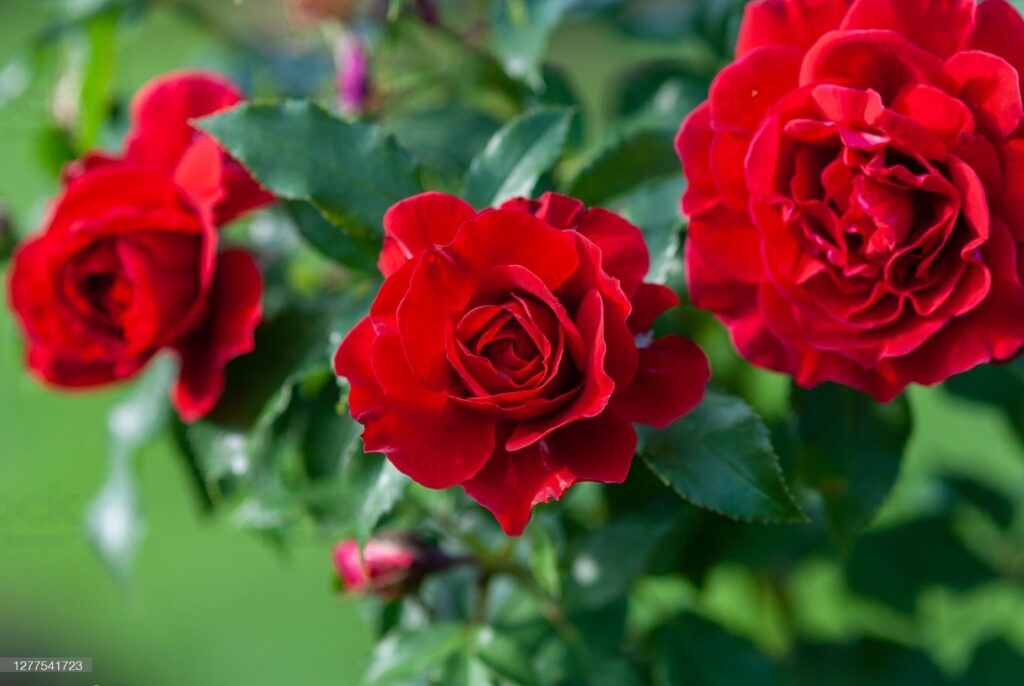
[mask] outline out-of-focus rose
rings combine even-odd
[[[726,322],[741,353],[755,364],[791,374],[807,388],[829,379],[857,387],[886,402],[911,383],[934,384],[974,366],[1015,355],[1024,343],[1024,138],[1022,126],[1021,77],[1024,72],[1024,20],[1005,0],[761,0],[747,5],[734,61],[714,81],[709,99],[684,122],[677,145],[690,184],[682,204],[691,221],[686,255],[692,301]]]
[[[173,351],[181,360],[181,372],[172,393],[175,407],[187,422],[211,411],[223,389],[223,370],[229,360],[253,349],[253,333],[261,315],[262,278],[253,258],[241,250],[219,250],[218,224],[272,199],[211,138],[196,131],[188,120],[237,104],[241,96],[231,84],[209,74],[177,73],[153,81],[143,89],[132,108],[132,127],[123,157],[94,152],[66,169],[66,186],[49,213],[42,231],[17,248],[10,273],[9,300],[27,341],[27,365],[46,383],[66,388],[95,387],[134,376],[161,350]]]

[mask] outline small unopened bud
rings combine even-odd
[[[357,36],[350,34],[340,41],[336,52],[337,86],[339,105],[347,113],[358,113],[364,110],[370,97],[372,88],[369,71],[369,57],[365,46]]]
[[[405,534],[392,534],[369,540],[361,551],[357,540],[347,540],[337,545],[333,553],[335,569],[345,591],[352,594],[375,594],[386,599],[396,599],[415,592],[427,576],[451,566],[456,561],[414,536]]]

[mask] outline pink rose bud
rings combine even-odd
[[[450,566],[453,561],[442,553],[410,535],[396,534],[369,540],[360,554],[359,542],[352,540],[343,541],[334,548],[333,558],[336,571],[345,591],[352,594],[376,594],[386,599],[394,599],[415,591],[426,575]]]
[[[354,35],[349,35],[340,42],[336,51],[337,86],[339,105],[345,112],[356,113],[361,112],[366,106],[371,93],[371,85],[369,73],[369,58],[365,47],[360,39]]]

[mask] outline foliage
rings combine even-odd
[[[89,512],[88,531],[103,559],[124,576],[143,531],[141,504],[132,482],[132,456],[147,440],[170,435],[203,508],[230,513],[232,521],[283,547],[311,535],[327,549],[341,537],[366,541],[385,531],[414,531],[453,559],[472,560],[429,576],[417,592],[401,599],[367,599],[377,643],[364,684],[406,684],[559,686],[573,684],[999,684],[1021,669],[1021,633],[981,636],[958,663],[921,639],[928,604],[1000,588],[1024,606],[1020,480],[984,477],[972,469],[926,474],[916,482],[924,494],[902,509],[886,509],[905,474],[902,464],[920,408],[915,393],[883,406],[854,390],[828,385],[808,392],[737,358],[718,323],[688,307],[661,318],[657,331],[698,339],[714,359],[715,384],[698,410],[665,429],[645,431],[630,478],[622,487],[579,486],[560,504],[542,508],[522,539],[510,539],[460,492],[434,492],[411,483],[380,456],[364,454],[345,388],[330,369],[337,344],[366,313],[380,280],[376,265],[387,207],[422,190],[454,191],[478,208],[553,189],[621,212],[642,228],[652,254],[651,279],[685,293],[680,266],[685,233],[677,202],[684,185],[671,142],[680,121],[704,96],[718,68],[729,58],[741,1],[578,0],[441,3],[441,25],[425,25],[407,3],[394,2],[347,25],[373,48],[375,95],[358,116],[344,115],[323,96],[334,78],[328,43],[314,48],[302,80],[282,78],[298,59],[286,46],[252,44],[197,3],[113,0],[63,16],[33,44],[29,62],[43,62],[63,45],[84,41],[72,118],[55,117],[46,151],[55,167],[119,131],[126,95],[114,88],[116,38],[138,16],[160,4],[196,17],[230,47],[240,80],[267,85],[268,97],[197,122],[284,203],[228,235],[258,253],[268,287],[255,352],[230,363],[225,396],[210,417],[188,426],[167,414],[168,359],[155,366],[111,416],[111,475]],[[560,35],[578,30],[618,31],[643,44],[680,46],[677,57],[628,61],[614,79],[596,78],[577,63],[566,77],[554,63]],[[947,400],[993,408],[1024,442],[1024,368],[1017,362],[967,373],[936,393]],[[602,90],[603,108],[578,94],[583,80]],[[800,588],[805,579],[830,587],[810,603]]]

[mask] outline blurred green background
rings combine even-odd
[[[106,411],[124,391],[62,396],[40,387],[22,370],[20,344],[6,307],[0,315],[0,537],[0,655],[69,655],[94,657],[93,675],[38,677],[38,683],[121,685],[240,684],[356,684],[371,648],[355,602],[339,598],[334,592],[328,542],[299,542],[285,551],[201,513],[184,469],[168,444],[145,451],[139,462],[142,500],[148,527],[131,579],[121,585],[107,572],[82,535],[84,510],[103,482],[106,469]],[[56,181],[40,163],[37,151],[49,101],[46,90],[34,87],[0,110],[0,197],[13,208],[23,231],[38,217]],[[218,65],[218,46],[195,27],[158,11],[122,36],[117,55],[117,90],[129,94],[154,74],[188,65]],[[6,64],[47,23],[48,9],[38,0],[4,0],[0,5],[0,64]],[[249,18],[254,14],[243,6],[236,13]],[[14,683],[9,675],[0,675],[0,684]]]
[[[333,589],[328,540],[299,541],[284,551],[233,527],[226,518],[205,516],[193,496],[188,475],[169,446],[156,446],[141,455],[139,472],[147,529],[131,578],[119,583],[103,566],[82,535],[84,512],[106,474],[105,413],[125,390],[66,396],[41,388],[24,372],[16,330],[6,310],[0,313],[0,655],[73,655],[94,657],[95,673],[80,677],[49,677],[38,683],[175,685],[195,681],[212,684],[355,684],[364,669],[371,646],[356,603],[339,597]],[[807,563],[793,580],[798,625],[819,637],[836,640],[868,633],[913,643],[931,653],[948,672],[963,671],[978,644],[999,636],[1024,651],[1024,592],[1011,585],[995,583],[965,591],[929,590],[911,618],[846,594],[838,566],[824,559]],[[1024,454],[1011,430],[998,411],[951,398],[944,390],[915,390],[911,394],[917,429],[895,494],[880,522],[897,522],[927,508],[935,497],[934,475],[952,473],[972,476],[1018,503],[1024,501]],[[40,80],[0,109],[0,197],[11,209],[23,233],[37,222],[56,183],[40,154],[57,69],[50,80]],[[120,34],[116,50],[115,89],[125,97],[153,75],[185,66],[219,67],[226,63],[222,45],[209,32],[159,10]],[[675,55],[686,46],[642,43],[601,26],[568,26],[554,40],[552,60],[566,68],[584,99],[591,137],[606,124],[601,109],[617,68],[635,59]],[[742,567],[718,569],[701,598],[704,611],[770,651],[779,646],[773,607]],[[48,22],[47,3],[36,0],[4,0],[0,5],[0,65],[9,63]],[[210,0],[204,3],[240,32],[256,37],[288,26],[279,0]],[[0,71],[0,100],[18,74]]]

